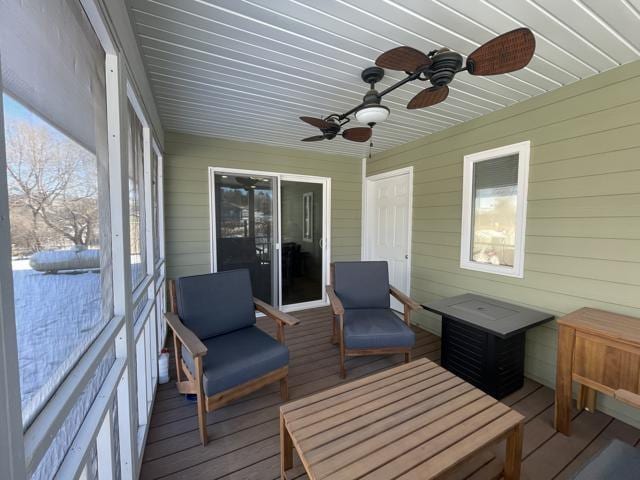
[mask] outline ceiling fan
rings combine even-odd
[[[508,73],[524,68],[532,58],[535,50],[535,37],[528,28],[518,28],[497,37],[482,45],[469,55],[463,68],[463,57],[459,53],[443,48],[425,53],[411,47],[403,46],[392,49],[380,55],[375,62],[376,66],[367,68],[361,73],[362,80],[369,84],[370,88],[359,105],[342,114],[331,114],[325,118],[299,117],[305,122],[320,129],[322,134],[306,138],[301,141],[315,141],[334,138],[339,135],[348,140],[365,143],[372,136],[372,126],[386,120],[390,112],[388,108],[381,104],[381,98],[385,95],[405,84],[414,80],[429,81],[431,85],[414,96],[407,104],[408,110],[429,107],[445,100],[449,92],[448,85],[457,73],[465,71],[472,75],[484,76]],[[384,69],[403,71],[408,76],[380,92],[375,89],[375,84],[384,77]],[[349,121],[352,114],[358,122],[369,124],[369,127],[357,127],[341,130]]]
[[[348,122],[349,118],[340,119],[338,115],[330,115],[324,119],[320,119],[312,117],[300,117],[300,119],[309,124],[318,128],[322,131],[322,135],[318,135],[306,138],[301,141],[316,141],[326,139],[332,139],[339,135],[348,140],[359,142],[365,142],[370,138],[372,133],[370,127],[356,127],[347,129],[340,133],[342,126]]]

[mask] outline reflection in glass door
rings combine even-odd
[[[214,178],[215,210],[215,231],[216,270],[221,271],[245,268],[250,271],[254,296],[270,304],[276,304],[277,278],[275,241],[277,234],[274,212],[276,203],[276,177],[215,173]]]
[[[281,255],[282,305],[288,305],[319,301],[323,300],[324,280],[323,282],[324,248],[323,242],[324,212],[323,183],[315,183],[299,181],[282,180],[280,185],[281,205]]]

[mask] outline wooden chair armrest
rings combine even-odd
[[[299,323],[299,320],[294,317],[283,312],[260,300],[254,297],[254,301],[255,309],[260,312],[271,318],[279,323],[289,326],[293,326]]]
[[[640,408],[640,395],[624,389],[619,389],[614,391],[614,398],[633,407]]]
[[[191,354],[194,358],[204,356],[208,352],[207,348],[195,334],[183,324],[177,314],[169,312],[165,313],[165,320],[174,333]]]
[[[334,315],[344,315],[344,308],[339,298],[338,298],[332,285],[327,285],[326,290],[332,309]]]
[[[410,308],[412,310],[417,310],[421,308],[421,305],[402,292],[396,288],[390,285],[390,294],[396,298],[399,301]]]

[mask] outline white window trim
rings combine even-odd
[[[530,153],[530,141],[517,143],[480,152],[464,156],[462,215],[460,262],[460,268],[520,278],[524,278],[525,237],[528,182]],[[471,252],[473,189],[473,166],[479,162],[515,154],[518,155],[519,162],[518,167],[518,181],[516,219],[516,229],[513,267],[501,266],[480,263],[470,260]]]

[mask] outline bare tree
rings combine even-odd
[[[56,246],[52,237],[57,237],[74,245],[88,245],[95,241],[97,226],[97,190],[95,157],[67,138],[49,128],[20,121],[8,124],[6,139],[8,182],[11,205],[14,245],[20,237],[35,251]],[[30,232],[20,232],[20,227],[24,228],[24,215],[28,212],[30,219]],[[31,239],[25,241],[24,236]]]

